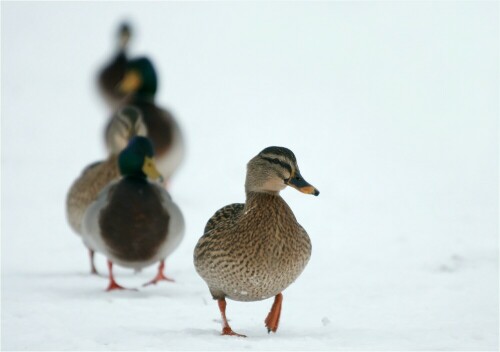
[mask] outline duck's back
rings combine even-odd
[[[130,262],[137,261],[143,261],[153,258],[166,240],[170,218],[162,203],[162,197],[158,188],[154,185],[142,179],[126,177],[111,188],[108,195],[108,203],[100,212],[98,221],[102,239],[108,251],[117,259]]]

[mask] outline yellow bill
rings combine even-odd
[[[126,72],[124,77],[122,81],[118,84],[118,90],[121,92],[126,93],[130,93],[136,91],[140,86],[142,82],[142,80],[140,74],[136,71],[129,71],[127,72]]]
[[[163,183],[163,178],[159,171],[157,169],[155,163],[153,159],[149,157],[145,157],[144,162],[142,169],[142,170],[151,180],[155,180],[159,179],[161,183],[162,181]]]

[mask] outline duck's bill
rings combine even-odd
[[[303,179],[301,175],[297,173],[295,176],[287,180],[286,184],[294,188],[303,193],[318,196],[320,192],[315,187],[310,184],[304,179]]]
[[[158,180],[162,183],[164,179],[156,167],[153,159],[146,156],[142,170],[151,180]]]
[[[135,91],[140,87],[141,83],[141,78],[139,73],[135,71],[128,71],[118,85],[118,90],[123,93],[130,93]]]

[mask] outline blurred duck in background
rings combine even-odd
[[[119,28],[117,38],[117,47],[116,52],[110,61],[102,68],[98,74],[98,84],[100,92],[104,99],[113,111],[122,104],[126,94],[116,89],[118,84],[123,78],[125,73],[126,65],[128,61],[127,54],[128,45],[131,37],[131,28],[129,24],[124,22]]]
[[[159,183],[149,181],[148,177],[152,180],[161,180],[161,176],[155,167],[153,146],[150,140],[144,137],[134,137],[123,151],[119,155],[118,162],[121,178],[107,185],[100,193],[97,199],[89,206],[84,215],[82,223],[83,236],[91,248],[103,254],[108,258],[109,284],[107,290],[125,289],[115,281],[112,269],[114,264],[138,270],[151,265],[156,262],[160,262],[158,273],[155,278],[146,284],[155,284],[159,281],[164,280],[173,281],[164,275],[164,262],[167,256],[175,250],[182,240],[184,232],[184,220],[182,214],[165,189]]]
[[[117,88],[122,94],[126,94],[125,101],[127,105],[132,105],[140,110],[148,132],[147,136],[151,141],[155,150],[156,155],[155,159],[158,169],[164,177],[165,184],[167,184],[173,174],[182,162],[185,152],[184,139],[178,124],[170,112],[157,106],[155,102],[155,98],[158,83],[156,71],[152,63],[149,59],[143,57],[127,61],[124,77],[118,84]],[[106,144],[109,145],[109,141],[113,139],[113,131],[108,123],[105,133]]]
[[[109,128],[112,132],[113,138],[108,141],[109,156],[106,160],[100,161],[87,166],[79,177],[73,183],[67,195],[66,204],[66,210],[67,218],[71,228],[79,235],[82,236],[82,225],[83,217],[85,212],[92,202],[96,200],[100,191],[111,182],[119,178],[120,174],[118,166],[118,155],[127,145],[130,139],[136,136],[146,136],[147,130],[139,110],[133,107],[125,106],[116,112],[110,121]],[[86,239],[82,237],[84,243],[89,250],[91,266],[91,273],[98,274],[94,262],[94,249]]]

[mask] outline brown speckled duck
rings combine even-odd
[[[122,23],[118,30],[117,47],[116,52],[110,61],[106,63],[104,67],[98,73],[97,79],[100,92],[104,99],[113,110],[117,108],[122,102],[126,95],[124,92],[120,92],[117,88],[118,84],[123,78],[125,74],[125,71],[128,60],[127,55],[127,50],[131,35],[131,29],[129,23]]]
[[[71,228],[79,235],[82,236],[82,220],[85,212],[91,203],[95,201],[100,191],[112,181],[120,177],[118,166],[118,154],[124,149],[131,138],[137,135],[146,136],[146,128],[139,111],[135,108],[126,106],[116,112],[112,118],[109,127],[114,137],[109,142],[109,146],[110,154],[106,160],[94,163],[86,167],[80,176],[73,183],[67,195],[66,204],[66,210],[67,218]],[[97,274],[93,259],[94,255],[94,250],[83,236],[84,243],[89,250],[91,265],[91,273]]]
[[[156,71],[151,61],[144,57],[127,61],[123,78],[118,84],[117,89],[121,92],[127,95],[123,102],[140,110],[148,132],[147,136],[152,141],[154,148],[156,165],[167,183],[180,164],[184,156],[184,140],[179,125],[169,111],[157,106],[155,102],[155,97],[157,90],[157,76]],[[113,136],[108,126],[105,132],[105,138],[108,145],[110,140]]]
[[[302,272],[309,260],[311,253],[311,243],[307,233],[297,221],[291,209],[279,194],[286,186],[290,186],[304,193],[318,195],[319,191],[304,180],[300,173],[295,156],[289,149],[281,147],[268,147],[248,162],[245,186],[246,196],[245,204],[231,204],[220,209],[209,220],[202,236],[194,250],[194,262],[197,272],[206,282],[212,296],[218,303],[223,322],[222,335],[245,336],[233,332],[226,319],[226,297],[238,301],[257,301],[275,297],[271,310],[264,322],[269,332],[276,332],[279,323],[282,301],[282,293]]]

